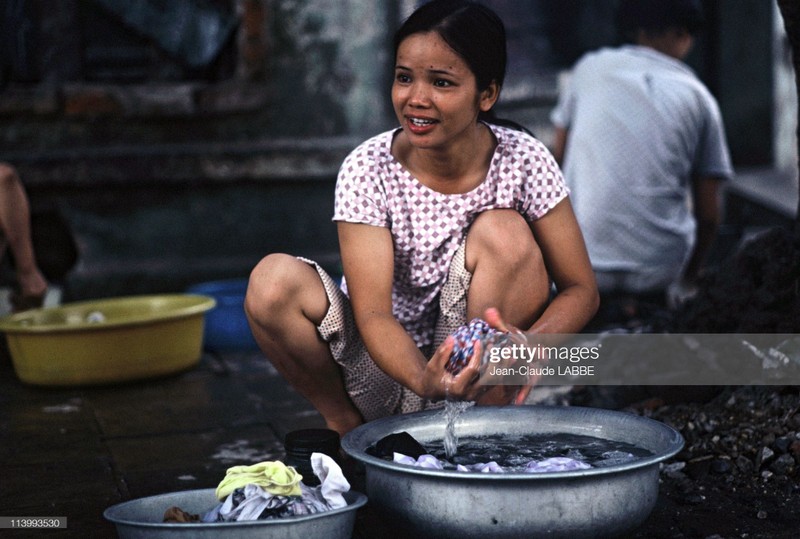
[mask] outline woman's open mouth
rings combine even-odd
[[[430,131],[434,127],[437,122],[434,120],[423,118],[407,117],[407,123],[409,130],[415,134],[424,134]]]

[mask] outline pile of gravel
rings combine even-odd
[[[658,399],[642,403],[626,410],[666,423],[680,432],[685,440],[685,448],[662,467],[662,480],[675,482],[680,488],[684,503],[701,503],[704,499],[702,484],[723,484],[729,489],[761,487],[770,491],[781,491],[787,494],[800,494],[800,387],[741,386],[725,388],[720,394],[705,404],[683,403],[658,406]]]

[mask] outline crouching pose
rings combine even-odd
[[[483,386],[477,382],[478,354],[455,376],[445,368],[453,345],[449,333],[495,306],[509,324],[533,332],[567,333],[579,331],[597,311],[598,298],[592,270],[559,168],[548,150],[529,134],[485,120],[499,96],[506,71],[505,26],[495,13],[478,4],[465,1],[435,0],[422,6],[407,19],[395,35],[395,67],[391,98],[400,127],[366,140],[345,159],[337,178],[334,219],[337,224],[344,277],[341,287],[313,261],[278,253],[265,257],[252,272],[245,307],[255,338],[276,369],[316,407],[331,428],[343,434],[366,421],[393,414],[424,410],[448,398],[498,405],[522,400],[530,388]]]

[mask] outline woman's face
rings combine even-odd
[[[413,146],[421,148],[440,148],[456,142],[476,125],[478,112],[489,110],[497,99],[498,89],[494,83],[486,90],[478,92],[475,77],[464,60],[435,32],[425,32],[411,35],[400,43],[397,52],[394,81],[392,88],[392,101],[397,118]]]

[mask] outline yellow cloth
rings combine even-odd
[[[235,466],[228,469],[225,478],[221,481],[216,490],[216,495],[219,500],[223,500],[235,490],[249,484],[255,484],[260,486],[267,492],[274,495],[293,496],[301,496],[301,490],[299,484],[303,476],[297,472],[294,467],[288,466],[279,461],[267,461],[248,466]]]

